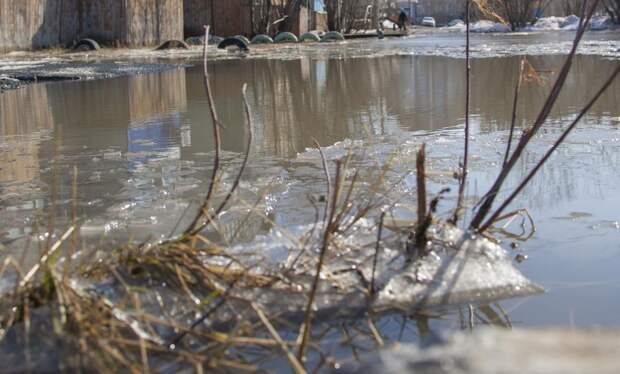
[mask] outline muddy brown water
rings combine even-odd
[[[73,166],[78,169],[78,210],[91,237],[166,237],[191,199],[195,201],[205,189],[213,149],[210,118],[203,91],[201,70],[197,67],[153,74],[84,82],[62,82],[32,85],[0,95],[0,238],[9,253],[19,253],[29,234],[44,239],[36,228],[50,208],[55,193],[58,224],[71,220]],[[310,53],[289,59],[234,59],[211,64],[211,82],[222,123],[224,159],[237,163],[246,141],[241,93],[242,84],[247,83],[254,128],[250,170],[244,181],[250,185],[263,179],[292,180],[275,191],[274,221],[287,226],[305,221],[296,206],[303,193],[321,193],[323,181],[300,160],[316,139],[323,147],[347,140],[385,143],[387,147],[421,135],[435,137],[436,149],[445,149],[445,141],[454,143],[454,151],[440,154],[429,143],[430,158],[447,159],[456,167],[464,117],[464,60],[454,57],[403,55],[325,58]],[[530,257],[520,267],[524,274],[548,289],[548,294],[500,303],[513,324],[523,326],[550,325],[579,326],[616,325],[620,323],[620,174],[620,82],[616,82],[586,117],[580,127],[513,206],[527,208],[536,221],[536,235],[513,251]],[[477,58],[472,63],[473,162],[468,194],[478,197],[489,185],[504,146],[511,115],[512,95],[520,61],[520,56]],[[594,93],[618,61],[595,55],[582,55],[577,57],[564,91],[552,113],[550,123],[515,173],[513,184],[541,154],[561,128]],[[518,109],[520,128],[533,121],[562,62],[562,55],[528,56],[529,63],[539,72],[539,81],[526,84]],[[400,317],[384,320],[381,327],[389,339],[416,340],[423,331],[461,328],[463,312],[456,310],[417,328],[401,330]],[[532,39],[511,37],[495,42],[494,49],[509,48],[516,41],[529,44]],[[482,312],[473,317],[476,324],[490,324],[492,320]],[[408,41],[396,41],[392,47],[408,49]],[[459,46],[461,36],[457,34],[446,39]]]

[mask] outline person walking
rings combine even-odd
[[[407,31],[406,22],[407,24],[408,18],[408,17],[404,10],[401,10],[398,19],[398,24],[399,30],[406,31]]]

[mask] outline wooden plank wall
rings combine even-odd
[[[211,34],[223,37],[238,35],[252,36],[252,0],[184,0],[185,30],[185,36],[196,36],[204,34],[203,25],[211,25]]]
[[[36,49],[60,46],[67,46],[80,39],[88,37],[108,45],[142,46],[157,44],[166,40],[183,38],[183,2],[178,0],[0,0],[0,53],[15,50]]]
[[[125,0],[126,6],[126,30],[121,39],[124,44],[132,46],[143,45],[151,45],[158,44],[166,40],[174,39],[183,40],[183,26],[184,22],[183,5],[183,0]],[[119,1],[117,0],[107,0],[110,1]]]
[[[220,0],[210,0],[216,2],[217,6],[214,7],[212,25],[215,34],[221,36],[232,36],[240,34],[250,37],[252,32],[251,0],[226,0],[226,4]]]
[[[211,0],[184,0],[184,31],[186,37],[195,36],[200,36],[204,34],[204,25],[212,25],[213,23],[212,17],[213,1]]]
[[[59,31],[59,23],[58,10],[53,5],[51,1],[43,0],[0,0],[0,51],[7,51],[15,49],[29,49],[33,46],[42,45],[54,46],[60,43],[61,34]],[[50,18],[54,18],[56,22],[52,22]]]

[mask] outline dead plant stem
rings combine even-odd
[[[485,195],[478,211],[470,223],[470,228],[481,232],[480,227],[484,219],[488,215],[497,196],[506,179],[523,153],[526,147],[545,123],[559,96],[565,84],[573,63],[578,47],[589,24],[599,0],[595,0],[587,14],[585,21],[580,24],[570,53],[566,59],[555,83],[533,126],[524,132],[516,146],[515,150],[504,167],[501,170],[493,185]]]
[[[455,226],[458,222],[461,211],[463,207],[464,196],[468,172],[469,147],[470,125],[470,98],[471,92],[470,88],[471,74],[470,43],[470,20],[471,0],[466,0],[465,18],[466,26],[466,59],[465,63],[466,77],[465,112],[464,146],[463,160],[459,183],[459,188],[456,208],[451,221]]]
[[[586,114],[609,87],[620,73],[620,66],[618,66],[601,88],[582,110],[569,126],[564,130],[561,136],[557,139],[553,145],[519,185],[501,205],[481,227],[479,231],[483,232],[489,228],[524,188],[551,156],[554,152],[564,141],[567,137]]]
[[[511,123],[509,133],[505,154],[503,162],[502,167],[506,167],[510,153],[516,124],[518,103],[519,101],[521,86],[523,81],[523,77],[525,65],[525,61],[523,58],[520,63],[519,75],[516,83],[513,101],[513,107],[511,119]]]
[[[184,234],[191,234],[195,232],[204,216],[209,214],[208,210],[210,206],[211,200],[215,191],[220,167],[221,140],[219,120],[212,93],[209,80],[208,63],[208,52],[207,54],[210,26],[205,26],[205,38],[203,54],[203,82],[206,95],[208,100],[208,104],[212,120],[212,128],[215,146],[215,152],[212,175],[207,194],[202,204],[198,213]]]
[[[298,352],[297,358],[302,361],[305,354],[305,350],[308,340],[311,327],[313,306],[320,279],[321,272],[328,249],[331,236],[335,229],[334,224],[334,219],[341,186],[342,163],[339,159],[336,163],[336,173],[333,194],[329,199],[328,203],[329,207],[329,215],[326,227],[324,231],[322,248],[321,249],[313,282],[311,288],[306,307],[304,321],[301,330],[301,341]]]
[[[376,291],[375,287],[376,279],[376,271],[377,263],[380,251],[383,228],[384,224],[385,212],[382,212],[380,217],[377,235],[377,239],[373,261],[372,274],[369,293],[370,295],[374,295]]]

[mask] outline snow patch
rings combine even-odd
[[[544,17],[540,18],[533,24],[520,29],[519,31],[529,32],[536,31],[575,31],[579,25],[580,18],[574,15],[564,17]],[[471,32],[480,33],[504,33],[512,31],[510,26],[503,23],[484,20],[470,24],[470,28]],[[590,22],[589,29],[598,31],[612,28],[612,19],[608,16],[594,16]],[[462,22],[453,22],[444,29],[459,31],[466,31],[466,24]]]
[[[556,31],[560,30],[565,31],[574,31],[579,27],[580,18],[574,15],[571,15],[567,17],[544,17],[537,20],[533,25],[523,28],[522,31]],[[607,30],[613,25],[609,16],[596,16],[591,19],[589,30]]]
[[[511,31],[510,27],[506,24],[484,20],[476,22],[470,25],[470,31],[478,33],[505,33]]]

